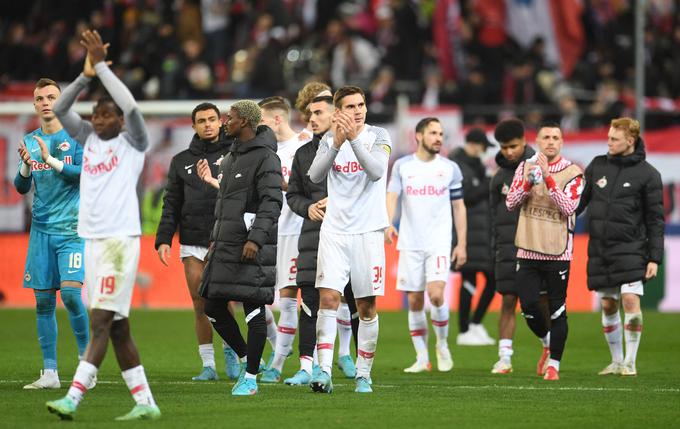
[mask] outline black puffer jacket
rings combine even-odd
[[[202,140],[195,134],[189,148],[175,155],[170,163],[161,219],[157,229],[155,245],[156,250],[162,244],[171,245],[173,235],[179,226],[180,244],[208,247],[210,235],[215,220],[214,213],[217,190],[207,184],[198,177],[196,164],[201,159],[206,159],[210,166],[212,175],[216,177],[219,166],[218,160],[228,152],[233,139],[228,139],[222,129],[218,141],[213,143]]]
[[[469,156],[462,147],[450,153],[449,158],[458,164],[463,175],[463,193],[467,216],[467,261],[463,268],[464,270],[485,271],[489,272],[492,268],[491,237],[491,231],[489,207],[489,179],[486,175],[486,169],[479,158]],[[454,224],[453,235],[454,246],[457,239]]]
[[[314,159],[319,146],[320,136],[315,135],[313,139],[301,147],[296,151],[289,180],[286,196],[288,204],[293,211],[304,219],[298,244],[299,255],[297,262],[297,273],[296,282],[299,287],[315,285],[318,247],[321,222],[314,221],[308,218],[308,212],[309,206],[327,196],[326,181],[318,184],[312,182],[307,173]]]
[[[272,303],[274,298],[277,233],[277,224],[282,205],[282,177],[280,160],[276,154],[277,144],[274,133],[267,126],[260,126],[254,139],[244,142],[236,141],[221,163],[218,178],[220,186],[215,208],[216,221],[211,236],[212,243],[208,255],[208,262],[204,271],[200,294],[207,298],[223,298],[259,305]],[[242,262],[241,255],[246,241],[252,241],[260,247],[254,261]],[[247,230],[244,218],[245,213],[255,214],[251,229]]]
[[[495,269],[496,287],[498,291],[516,290],[515,286],[516,260],[517,248],[514,243],[519,215],[519,210],[509,211],[506,206],[506,197],[511,185],[516,168],[523,161],[533,156],[536,152],[527,145],[521,159],[515,162],[508,161],[499,150],[496,156],[495,160],[499,168],[491,179],[490,190],[490,201]]]
[[[586,170],[585,175],[586,184],[576,213],[580,213],[588,206],[588,229],[590,234],[588,248],[588,289],[593,290],[619,286],[624,283],[643,280],[648,262],[661,263],[663,258],[664,230],[662,180],[659,172],[645,160],[646,155],[643,140],[638,138],[633,154],[626,156],[614,156],[604,155],[594,158]]]

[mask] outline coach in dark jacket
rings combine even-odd
[[[257,127],[262,117],[258,104],[248,100],[235,102],[231,107],[226,125],[228,134],[236,138],[229,152],[221,162],[217,179],[211,178],[207,161],[201,160],[199,173],[204,180],[219,188],[215,211],[216,220],[211,236],[211,244],[201,286],[201,295],[206,299],[205,310],[218,333],[229,343],[237,341],[240,336],[237,325],[226,305],[229,300],[243,302],[248,327],[247,358],[247,371],[231,392],[235,395],[248,395],[258,392],[255,377],[258,371],[266,336],[265,304],[272,304],[274,296],[277,232],[277,222],[282,208],[282,177],[280,160],[276,154],[277,144],[273,131],[265,126]]]
[[[200,138],[198,134],[194,135],[188,149],[184,150],[173,157],[169,167],[167,184],[163,201],[163,211],[156,235],[155,248],[158,249],[161,244],[171,245],[175,232],[179,228],[179,244],[208,247],[210,236],[215,220],[215,203],[218,191],[201,180],[197,173],[196,163],[202,159],[206,159],[210,167],[211,174],[216,177],[218,173],[220,160],[229,150],[232,139],[227,138],[225,131],[220,129],[218,140],[213,142]]]
[[[460,270],[464,286],[460,288],[459,321],[460,334],[457,339],[458,345],[482,345],[495,343],[488,335],[481,322],[494,295],[495,287],[495,281],[492,270],[491,229],[489,206],[489,179],[486,174],[486,168],[480,158],[492,144],[488,140],[484,131],[478,128],[473,128],[465,135],[465,146],[450,153],[449,158],[459,166],[463,175],[463,193],[467,216],[467,262]],[[469,315],[476,282],[477,274],[482,271],[486,279],[486,285],[483,291],[472,319],[472,329],[468,332],[470,325]],[[453,233],[454,246],[456,239],[455,227]]]
[[[496,282],[496,289],[501,293],[510,292],[515,295],[517,294],[516,282],[517,248],[514,244],[519,214],[519,210],[509,211],[506,206],[505,201],[516,170],[519,164],[534,155],[535,151],[529,146],[525,144],[523,153],[519,159],[510,161],[499,151],[496,155],[495,160],[499,168],[491,180],[490,187],[490,205],[493,235],[494,271]]]
[[[586,169],[585,176],[586,182],[577,213],[581,213],[588,206],[588,231],[590,235],[588,247],[588,289],[593,290],[615,287],[628,283],[644,279],[649,261],[660,265],[663,258],[664,229],[662,183],[660,173],[646,161],[645,147],[642,139],[638,137],[633,153],[626,156],[601,155],[595,158]]]
[[[642,332],[643,321],[639,298],[643,293],[643,282],[656,276],[659,265],[663,260],[664,232],[662,181],[659,172],[646,161],[645,147],[640,135],[640,122],[630,118],[619,118],[612,120],[608,135],[608,154],[593,159],[585,173],[585,186],[577,212],[581,212],[588,206],[588,229],[590,234],[588,248],[588,289],[597,291],[601,301],[603,330],[610,350],[612,361],[599,374],[617,374],[628,376],[636,376],[636,356]],[[624,322],[622,325],[619,310],[621,303],[624,311]],[[626,343],[624,360],[622,336]]]
[[[191,115],[193,128],[196,132],[188,148],[175,155],[170,164],[161,217],[157,230],[155,247],[162,263],[168,265],[173,236],[179,227],[180,256],[195,315],[194,321],[200,354],[203,360],[203,371],[193,380],[213,380],[217,378],[214,366],[214,358],[204,350],[212,351],[213,345],[212,327],[204,312],[204,302],[198,292],[208,250],[210,234],[215,221],[214,213],[217,190],[199,178],[197,164],[202,158],[207,161],[211,175],[217,176],[220,160],[228,152],[232,139],[227,138],[226,131],[222,128],[219,109],[212,103],[201,103],[194,108]],[[232,350],[225,346],[225,354],[231,355],[229,376],[235,378],[240,370]],[[244,346],[240,351],[243,356],[246,352]]]
[[[220,165],[218,178],[221,182],[215,209],[215,222],[211,236],[212,244],[209,254],[209,261],[203,276],[202,287],[202,296],[217,297],[255,304],[272,304],[274,297],[277,232],[277,224],[282,204],[280,161],[275,152],[277,143],[273,131],[265,126],[259,126],[255,137],[247,141],[236,141]],[[251,252],[252,257],[248,257],[247,252]]]

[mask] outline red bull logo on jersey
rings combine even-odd
[[[31,159],[31,171],[40,171],[51,170],[52,168],[51,166],[46,163]],[[73,164],[72,160],[72,156],[65,156],[63,160],[62,160],[64,164]]]
[[[333,170],[337,172],[348,173],[355,173],[360,172],[364,170],[362,166],[358,162],[353,161],[343,164],[339,164],[333,163]]]
[[[113,170],[118,164],[118,157],[114,155],[110,160],[106,162],[102,162],[95,165],[90,164],[89,160],[87,156],[84,157],[83,171],[91,175],[98,175],[103,173],[107,173]]]
[[[447,186],[437,187],[433,185],[426,185],[419,187],[415,187],[410,185],[406,187],[406,195],[411,196],[440,196],[444,195],[447,191]]]
[[[65,141],[64,141],[58,145],[58,149],[59,149],[64,152],[69,150],[71,146],[70,146],[69,142]]]

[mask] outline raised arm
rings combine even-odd
[[[521,206],[526,199],[528,198],[532,185],[529,181],[524,181],[524,168],[525,162],[521,162],[518,166],[515,172],[511,186],[506,198],[506,206],[509,211],[512,211]]]
[[[87,138],[93,131],[92,124],[88,121],[83,120],[81,116],[71,109],[73,104],[82,90],[86,89],[91,79],[81,74],[70,84],[63,91],[53,106],[53,111],[60,122],[64,127],[70,136],[77,140],[79,143],[84,144]]]
[[[315,157],[311,165],[308,173],[312,182],[316,183],[320,183],[325,180],[328,173],[332,167],[339,150],[329,143],[329,138],[324,138],[320,143]]]
[[[380,132],[370,151],[367,150],[362,141],[361,135],[356,139],[350,142],[353,151],[358,161],[371,181],[378,181],[387,171],[390,152],[391,154],[391,144],[387,132],[383,130],[385,132]]]
[[[98,77],[117,105],[120,107],[124,114],[127,133],[129,137],[127,140],[131,146],[143,153],[149,146],[147,129],[143,117],[135,100],[128,88],[123,83],[111,70],[104,61],[99,61],[94,67]]]

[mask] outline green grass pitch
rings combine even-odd
[[[515,342],[514,373],[504,376],[492,375],[489,370],[497,358],[497,347],[455,347],[456,329],[452,329],[451,344],[455,365],[451,373],[405,374],[401,371],[415,360],[407,329],[406,312],[380,314],[380,335],[373,373],[374,394],[356,395],[353,381],[343,379],[339,370],[334,371],[335,391],[332,395],[313,394],[309,388],[260,384],[260,393],[254,397],[231,397],[231,383],[225,379],[221,352],[215,354],[222,381],[214,382],[192,382],[191,377],[199,372],[200,364],[193,332],[193,314],[187,311],[133,311],[131,319],[133,331],[151,387],[163,414],[159,422],[117,423],[112,419],[129,411],[134,404],[121,377],[111,347],[99,374],[99,385],[85,397],[73,422],[62,422],[45,410],[45,402],[65,395],[77,362],[74,341],[64,309],[58,312],[59,328],[58,352],[62,390],[24,391],[21,386],[37,378],[41,364],[33,310],[2,310],[0,315],[0,428],[103,428],[108,427],[217,428],[376,428],[484,428],[491,427],[508,428],[673,427],[680,426],[680,314],[644,313],[645,328],[638,358],[638,377],[602,377],[595,374],[609,362],[608,350],[601,331],[599,314],[573,314],[569,316],[570,330],[559,382],[545,382],[534,373],[540,346],[519,316]],[[296,353],[286,363],[283,376],[290,376],[299,368]],[[490,314],[485,322],[490,333],[495,336],[496,314]],[[452,328],[457,325],[452,313]]]

